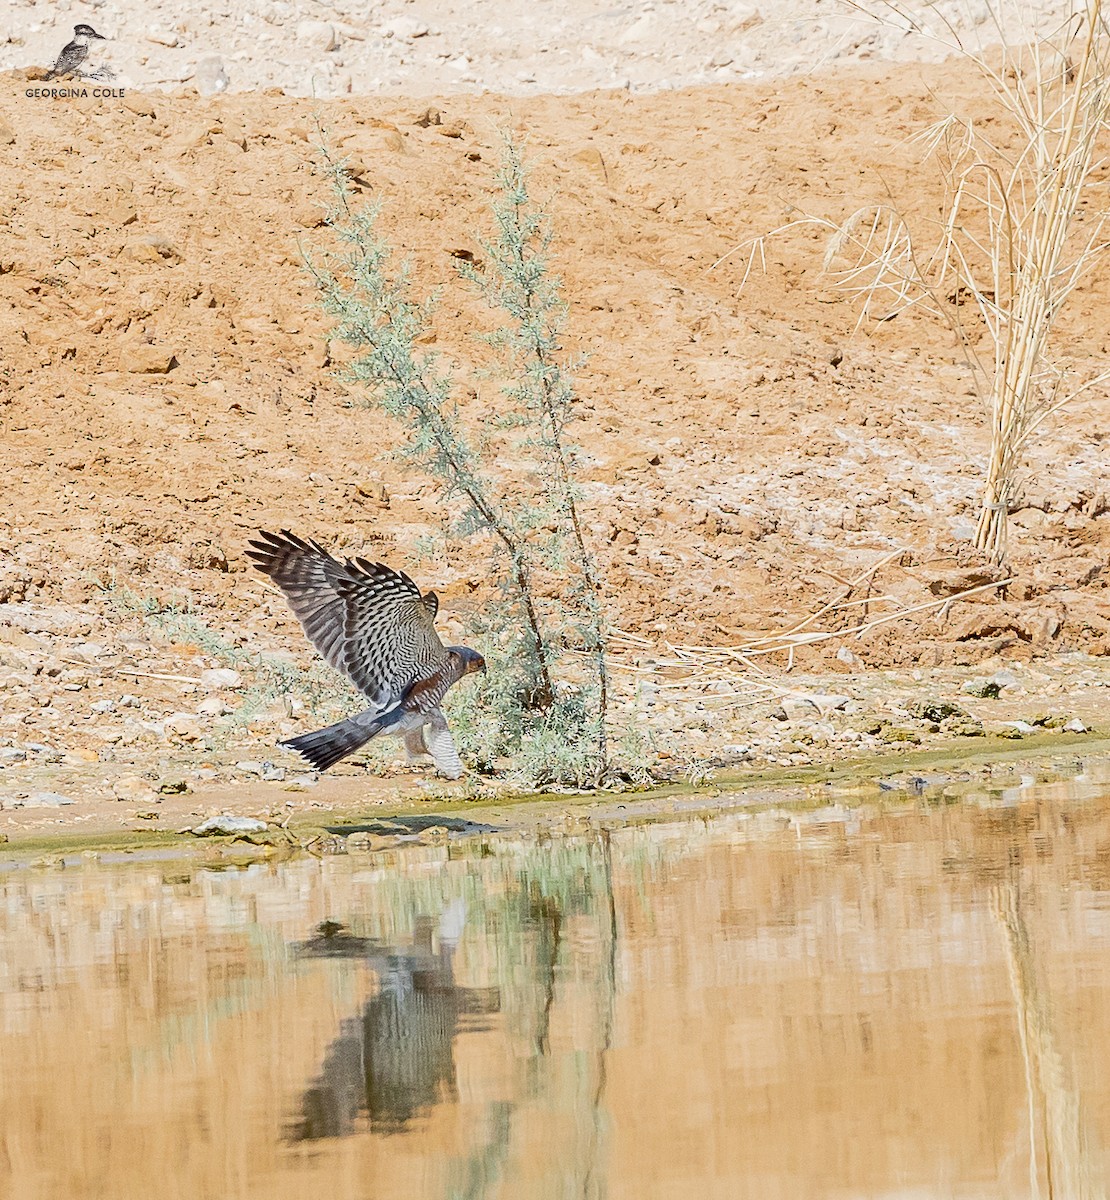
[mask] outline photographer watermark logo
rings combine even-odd
[[[86,74],[80,70],[89,54],[91,40],[106,40],[103,35],[96,32],[89,24],[78,24],[74,29],[74,38],[63,48],[50,72],[45,77],[47,81],[57,78],[68,78],[72,77],[85,78]]]
[[[92,97],[97,98],[116,98],[124,96],[124,88],[99,86],[114,79],[114,72],[106,64],[91,70],[84,69],[93,42],[108,40],[90,25],[82,23],[75,26],[73,39],[64,46],[54,65],[43,77],[43,81],[66,80],[68,85],[60,87],[28,87],[25,93],[27,97],[52,99]]]

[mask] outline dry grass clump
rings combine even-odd
[[[1110,375],[1079,379],[1057,357],[1051,340],[1055,325],[1077,285],[1105,259],[1107,210],[1090,199],[1094,180],[1106,162],[1098,142],[1110,115],[1110,35],[1101,0],[1091,0],[1050,36],[1017,37],[998,0],[988,0],[992,34],[1002,45],[988,50],[967,40],[934,4],[910,7],[887,1],[851,4],[859,13],[938,39],[963,57],[989,85],[1001,121],[990,127],[1013,131],[1013,136],[994,140],[986,127],[952,113],[919,136],[929,158],[941,173],[946,197],[940,220],[911,219],[895,199],[866,204],[841,221],[806,215],[774,232],[804,225],[827,227],[830,235],[823,269],[857,302],[860,324],[885,320],[916,307],[949,324],[965,353],[990,419],[991,441],[974,544],[996,564],[1006,560],[1007,512],[1023,448],[1049,417]],[[763,255],[762,237],[735,249],[749,253],[744,280]]]

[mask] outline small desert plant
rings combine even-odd
[[[1088,203],[1095,174],[1103,164],[1096,145],[1110,115],[1110,36],[1100,0],[1091,0],[1053,35],[1018,43],[996,0],[986,0],[992,28],[1003,45],[992,52],[969,42],[934,3],[912,8],[895,0],[881,4],[851,3],[854,10],[923,34],[927,18],[936,37],[963,57],[988,84],[1002,120],[1016,135],[1011,146],[997,141],[969,119],[949,114],[920,139],[941,173],[947,197],[939,224],[911,219],[895,200],[865,205],[843,222],[808,215],[783,227],[818,224],[831,232],[824,270],[859,303],[860,321],[884,320],[916,306],[949,324],[964,350],[990,415],[991,443],[974,545],[1000,564],[1007,554],[1007,513],[1023,448],[1050,416],[1106,377],[1075,381],[1054,355],[1051,335],[1073,289],[1105,259],[1107,210]],[[749,243],[748,270],[762,255],[762,238]],[[984,361],[976,349],[984,330],[993,353]]]
[[[236,716],[245,719],[280,697],[294,695],[302,698],[312,711],[323,711],[350,706],[351,689],[323,663],[315,663],[306,670],[277,655],[250,650],[233,642],[207,624],[183,603],[167,603],[151,595],[143,596],[112,580],[101,587],[108,601],[120,615],[137,616],[173,644],[194,646],[209,657],[244,674],[248,681],[248,689]]]
[[[464,274],[503,322],[488,339],[500,358],[501,404],[484,418],[478,437],[464,428],[455,400],[455,375],[417,345],[429,325],[433,305],[412,300],[408,265],[394,266],[392,251],[377,230],[378,207],[354,208],[344,167],[324,146],[320,151],[337,200],[328,222],[340,246],[310,266],[338,337],[356,349],[348,377],[364,386],[366,401],[397,419],[405,439],[398,453],[440,484],[449,537],[466,540],[472,552],[485,560],[499,593],[477,620],[475,630],[490,668],[483,680],[463,698],[453,698],[453,724],[462,747],[488,766],[501,757],[512,758],[518,778],[532,785],[601,783],[611,770],[606,731],[608,688],[604,615],[599,577],[583,533],[574,478],[576,450],[566,435],[574,394],[570,371],[557,352],[564,309],[547,257],[550,236],[547,217],[530,200],[521,154],[510,138],[506,140],[494,213],[497,235],[485,243],[482,270],[466,268]],[[510,471],[492,469],[495,457],[513,465]],[[575,650],[575,670],[566,671]]]

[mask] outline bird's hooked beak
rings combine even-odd
[[[467,669],[468,673],[480,672],[484,675],[487,671],[487,664],[482,656],[477,656],[469,662]]]

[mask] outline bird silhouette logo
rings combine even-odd
[[[74,27],[74,38],[65,45],[52,68],[45,77],[46,80],[71,77],[84,78],[94,77],[80,70],[89,55],[90,43],[94,40],[107,40],[104,36],[98,33],[89,24],[79,24]],[[101,78],[108,68],[103,68],[94,74]]]

